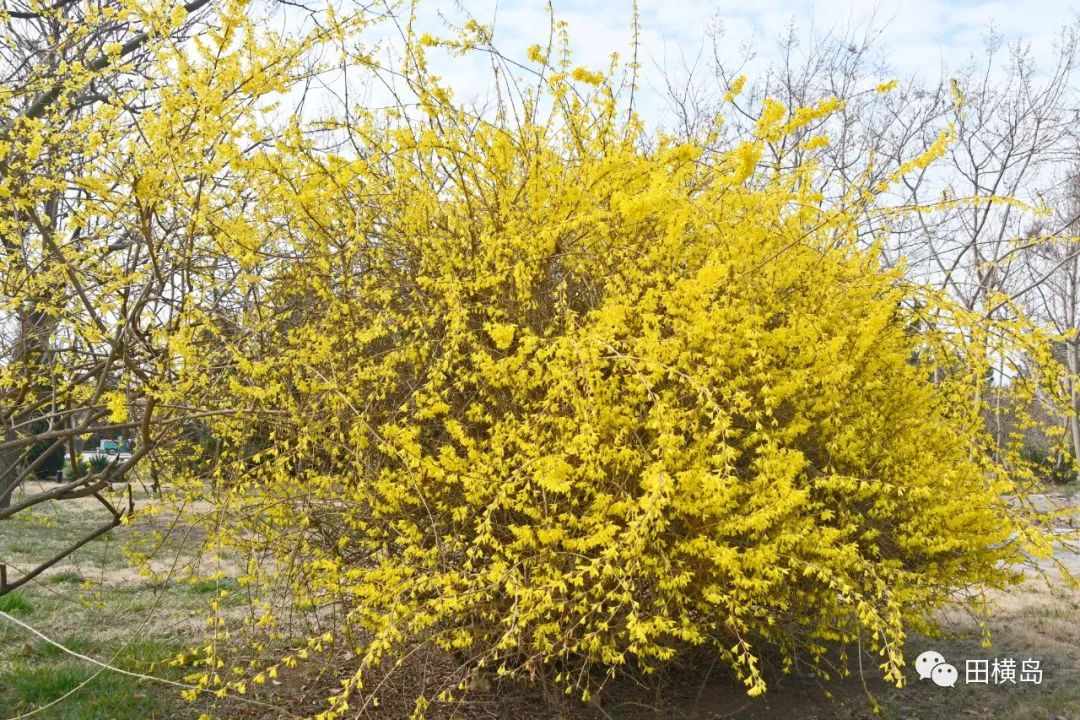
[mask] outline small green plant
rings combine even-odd
[[[13,614],[28,613],[33,610],[33,606],[25,597],[21,592],[11,592],[4,595],[0,595],[0,611]]]
[[[226,578],[220,579],[204,579],[196,581],[191,585],[191,589],[196,593],[200,594],[215,593],[221,590],[225,590],[230,591],[238,589],[239,585],[235,579]]]
[[[79,460],[74,467],[68,462],[64,467],[63,473],[65,481],[70,481],[85,477],[89,474],[99,474],[104,472],[113,460],[113,458],[102,456],[95,456],[87,460]]]
[[[89,464],[85,461],[80,460],[73,467],[70,462],[64,465],[63,476],[65,481],[69,482],[86,476],[89,470]]]
[[[191,587],[193,591],[199,594],[204,594],[216,591],[219,586],[218,581],[208,580],[201,580],[194,583]]]
[[[84,581],[84,579],[82,575],[76,571],[70,570],[66,570],[57,573],[48,578],[48,582],[55,585],[66,583],[80,583]]]

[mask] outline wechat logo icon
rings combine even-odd
[[[929,650],[920,654],[915,661],[916,670],[921,680],[931,679],[938,687],[954,687],[958,677],[958,671],[953,665],[946,663],[944,656],[935,651]]]

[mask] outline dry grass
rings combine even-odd
[[[150,580],[131,568],[123,549],[132,536],[132,528],[122,527],[85,546],[6,598],[18,597],[11,615],[75,652],[133,672],[178,680],[184,671],[166,662],[196,639],[204,626],[205,598],[199,586],[179,581],[181,570],[197,560],[198,538],[180,532],[170,533],[159,543],[150,542],[155,566],[166,578]],[[70,655],[22,627],[0,617],[0,719],[46,707],[32,716],[41,719],[113,720],[198,717],[199,712],[179,698],[177,688],[114,673]],[[51,503],[0,523],[0,557],[12,579],[105,522],[107,514],[93,498]],[[139,492],[135,501],[144,507],[153,500],[147,493]]]

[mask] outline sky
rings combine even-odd
[[[722,61],[734,67],[747,59],[747,46],[754,47],[753,60],[744,67],[751,77],[777,58],[777,40],[793,24],[802,38],[827,35],[862,38],[872,29],[881,32],[874,44],[897,76],[920,74],[931,80],[985,52],[985,38],[991,27],[1006,42],[1028,42],[1037,67],[1053,61],[1055,40],[1063,26],[1080,18],[1080,0],[1025,0],[981,2],[977,0],[850,0],[846,1],[784,0],[638,0],[645,95],[640,109],[654,120],[664,112],[663,77],[696,64],[699,73],[706,70],[713,52],[712,38],[720,37],[716,46]],[[420,27],[439,30],[439,15],[459,24],[470,14],[480,22],[495,26],[495,45],[509,57],[524,59],[527,46],[546,43],[549,24],[545,0],[458,0],[463,11],[447,0],[427,0],[420,3]],[[606,68],[611,51],[629,54],[632,36],[633,0],[552,0],[555,16],[568,21],[575,62],[594,69]],[[489,83],[483,58],[443,60],[434,57],[432,67],[450,81],[461,100],[477,97]]]

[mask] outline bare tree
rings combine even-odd
[[[153,339],[154,330],[168,326],[172,310],[184,298],[181,269],[191,268],[190,255],[171,247],[170,236],[185,220],[133,204],[108,214],[92,204],[82,180],[101,167],[113,168],[118,182],[138,182],[115,152],[125,138],[138,138],[140,118],[155,102],[154,78],[147,74],[151,36],[126,20],[122,6],[109,0],[66,0],[44,8],[17,0],[7,6],[0,48],[0,137],[8,151],[0,159],[0,179],[9,198],[0,212],[0,294],[3,326],[0,395],[0,521],[48,501],[94,496],[107,513],[103,525],[59,554],[12,578],[0,557],[0,595],[21,586],[70,553],[119,524],[132,507],[118,507],[101,492],[124,477],[162,440],[153,403],[129,390],[151,379],[160,363],[161,344]],[[133,457],[93,472],[80,472],[79,441],[102,432],[139,436]],[[28,479],[39,477],[57,456],[66,456],[72,470],[69,477],[51,488],[14,494]],[[194,0],[182,6],[186,19],[160,42],[182,42],[210,0]],[[105,397],[114,392],[127,392],[130,410],[123,421],[111,421]],[[45,193],[25,194],[19,187],[49,187]],[[166,412],[166,427],[176,419]]]
[[[685,69],[683,79],[670,78],[668,91],[677,129],[690,137],[718,124],[699,117],[705,111],[723,119],[723,139],[730,143],[752,131],[767,97],[781,102],[789,113],[835,96],[843,101],[840,110],[767,147],[762,165],[798,165],[812,157],[821,164],[821,190],[835,198],[851,187],[873,188],[905,166],[905,162],[928,150],[945,131],[953,136],[945,157],[926,167],[907,168],[896,185],[867,210],[863,231],[868,240],[888,236],[886,262],[905,261],[914,275],[950,291],[968,307],[990,314],[1004,311],[997,294],[1031,292],[1032,288],[1011,282],[1018,240],[1032,220],[1029,211],[1001,199],[1012,198],[1034,207],[1053,194],[1056,171],[1076,158],[1072,134],[1079,102],[1073,87],[1080,25],[1075,23],[1060,30],[1053,67],[1036,67],[1028,46],[1019,43],[1007,46],[992,31],[985,39],[984,52],[950,74],[945,68],[940,78],[895,77],[879,48],[881,31],[872,26],[862,32],[806,38],[793,26],[779,42],[779,58],[726,104],[719,97],[734,86],[743,67],[728,67],[715,52],[714,85],[710,88],[695,65]],[[802,141],[819,133],[829,136],[828,146],[810,151]],[[713,37],[717,48],[731,41],[718,33]],[[881,211],[912,207],[916,212],[902,214]]]
[[[1054,350],[1070,372],[1066,379],[1066,389],[1070,402],[1070,412],[1063,420],[1074,457],[1080,457],[1080,384],[1077,380],[1080,375],[1080,173],[1074,168],[1061,183],[1061,190],[1054,203],[1053,215],[1033,226],[1028,233],[1023,249],[1022,282],[1031,289],[1025,298],[1024,306],[1029,313],[1052,328],[1059,338]]]

